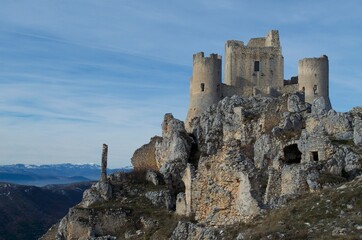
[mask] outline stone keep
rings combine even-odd
[[[319,58],[306,58],[299,61],[298,70],[298,76],[288,80],[284,80],[284,60],[280,43],[279,34],[278,30],[271,30],[266,37],[252,38],[246,46],[242,41],[230,40],[225,43],[224,83],[222,83],[221,74],[221,56],[215,54],[205,57],[203,52],[198,53],[193,56],[193,72],[190,81],[190,102],[186,122],[186,129],[189,128],[188,124],[194,117],[198,116],[213,104],[215,104],[225,97],[236,95],[247,97],[260,95],[277,97],[286,94],[294,93],[298,91],[303,91],[305,96],[305,101],[312,104],[315,99],[323,97],[329,110],[331,107],[328,90],[329,75],[328,62],[328,58],[324,55]]]
[[[240,41],[230,40],[225,43],[225,84],[231,86],[241,88],[240,90],[244,96],[251,96],[259,92],[266,94],[272,94],[271,88],[278,88],[283,87],[283,58],[280,44],[278,31],[272,30],[267,36],[266,38],[252,38],[247,45]]]

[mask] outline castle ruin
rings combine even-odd
[[[299,61],[298,68],[298,77],[293,77],[289,80],[284,80],[284,60],[279,38],[279,32],[276,30],[271,30],[266,37],[256,38],[251,38],[246,46],[242,41],[231,40],[227,41],[225,45],[224,83],[222,83],[222,64],[221,55],[211,53],[209,57],[205,57],[203,51],[193,55],[193,71],[190,80],[190,100],[186,123],[189,123],[194,117],[198,116],[210,106],[217,103],[225,97],[236,95],[247,97],[259,95],[277,97],[286,93],[293,93],[300,91],[304,93],[305,101],[312,104],[315,98],[323,97],[327,105],[331,108],[328,86],[329,80],[329,70],[328,57],[324,55],[318,58],[306,58]]]

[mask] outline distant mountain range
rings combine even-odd
[[[0,165],[0,182],[4,182],[20,184],[26,185],[43,186],[50,184],[65,184],[79,182],[99,180],[101,168],[100,165],[94,164],[74,164],[66,163],[64,164],[42,165],[28,165],[24,164],[4,165]],[[112,169],[108,169],[107,172],[108,174],[121,171],[126,172],[132,170],[132,167],[124,167],[126,168]]]
[[[50,185],[43,187],[27,186],[5,183],[0,183],[0,240],[15,239],[13,240],[22,239],[37,239],[41,236],[55,223],[68,212],[68,209],[81,201],[84,190],[90,187],[92,183],[89,182],[64,185]]]

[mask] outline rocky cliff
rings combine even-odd
[[[255,97],[245,98],[237,96],[227,97],[209,108],[200,116],[195,118],[185,127],[182,121],[176,119],[170,114],[166,114],[162,126],[162,138],[153,139],[147,146],[137,150],[132,161],[137,170],[131,174],[113,174],[108,177],[107,188],[96,185],[92,188],[93,194],[85,194],[82,203],[72,209],[60,223],[57,232],[58,239],[216,239],[233,239],[262,238],[264,234],[253,235],[251,229],[256,229],[272,214],[293,205],[300,198],[328,194],[335,199],[344,199],[344,191],[336,191],[335,186],[353,187],[345,201],[353,202],[353,213],[361,214],[361,202],[357,198],[361,191],[359,183],[362,170],[362,107],[357,107],[346,113],[338,113],[329,109],[323,98],[316,99],[312,105],[304,102],[303,94],[296,93],[275,98],[265,97]],[[355,234],[362,234],[362,219],[352,217],[347,228],[336,233],[331,228],[319,230],[329,236],[343,234],[350,230]],[[265,229],[269,239],[278,239],[282,236],[294,237],[290,231],[298,225],[294,225],[284,229],[280,226],[275,232]],[[152,162],[152,167],[142,167],[143,155],[139,152],[147,152],[147,162]],[[317,237],[307,230],[303,234],[303,238]],[[311,207],[306,201],[297,212]],[[109,188],[111,194],[104,198],[104,190]],[[157,211],[163,214],[156,216]],[[135,176],[140,177],[136,182]],[[281,222],[286,220],[281,217]]]

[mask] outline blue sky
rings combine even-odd
[[[189,77],[192,70],[192,54],[199,52],[224,54],[225,40],[234,39],[246,42],[252,37],[263,37],[271,29],[279,29],[285,63],[285,79],[297,74],[297,60],[307,57],[316,57],[326,54],[330,61],[330,94],[333,107],[338,111],[347,111],[354,106],[361,105],[362,83],[362,13],[362,2],[358,0],[342,1],[325,0],[315,1],[288,1],[192,0],[176,1],[146,0],[132,1],[58,0],[10,1],[2,0],[0,7],[0,164],[27,163],[42,164],[67,162],[80,163],[100,163],[102,143],[109,144],[109,167],[130,166],[130,159],[135,149],[148,142],[150,137],[161,134],[160,126],[164,113],[171,112],[182,121],[185,117],[188,105]]]

